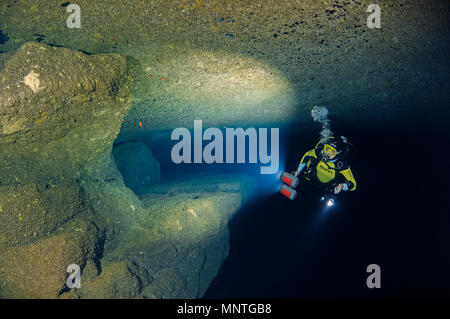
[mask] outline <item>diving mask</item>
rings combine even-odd
[[[337,154],[338,153],[336,149],[330,145],[329,144],[325,144],[324,147],[324,152],[330,159],[334,158]]]

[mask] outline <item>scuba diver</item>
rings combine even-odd
[[[314,148],[305,153],[300,162],[296,171],[290,174],[286,172],[282,174],[282,181],[285,183],[280,190],[282,194],[292,200],[296,198],[297,193],[294,189],[299,183],[298,177],[302,172],[305,181],[311,182],[325,189],[327,193],[331,193],[338,194],[342,191],[354,191],[357,184],[349,165],[353,149],[352,146],[344,136],[338,137],[330,137],[326,143],[319,142]],[[324,195],[321,200],[327,199],[328,195]],[[334,203],[333,199],[330,203]]]
[[[305,153],[301,160],[297,169],[293,174],[297,177],[305,168],[304,178],[309,181],[318,182],[325,186],[326,189],[333,191],[336,195],[342,191],[355,191],[357,183],[353,176],[349,163],[351,150],[351,145],[344,136],[336,138],[330,137],[328,143],[318,143],[315,148]]]

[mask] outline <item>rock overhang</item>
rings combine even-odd
[[[431,99],[438,100],[450,85],[444,71],[448,69],[448,54],[446,1],[401,1],[385,0],[380,2],[382,20],[381,29],[370,29],[366,26],[368,1],[250,1],[243,5],[241,1],[222,2],[218,1],[182,1],[175,3],[161,0],[148,2],[124,3],[120,1],[100,2],[78,1],[84,13],[82,28],[76,30],[68,29],[65,24],[65,9],[56,4],[27,0],[30,9],[25,11],[17,4],[0,7],[2,28],[11,38],[4,45],[16,46],[25,39],[32,39],[34,33],[45,36],[43,41],[94,53],[105,52],[117,52],[127,56],[135,62],[135,98],[132,109],[121,133],[125,139],[135,135],[192,123],[193,119],[202,119],[218,126],[241,122],[250,125],[265,123],[294,124],[309,118],[309,111],[313,105],[327,105],[332,113],[356,123],[370,123],[371,114],[381,118],[390,112],[408,112],[420,110],[424,102]],[[277,75],[273,78],[267,77],[266,85],[275,84],[266,93],[273,97],[260,104],[264,86],[258,86],[260,81],[248,82],[241,76],[235,77],[242,80],[233,94],[233,74],[240,74],[232,65],[239,65],[243,61],[249,67],[258,64]],[[229,71],[218,68],[215,78],[214,68],[222,63],[231,67]],[[231,91],[221,91],[218,87],[221,82],[229,87]],[[221,74],[229,80],[213,81]],[[110,19],[102,20],[106,11]],[[204,68],[201,64],[211,66],[211,70]],[[277,87],[281,88],[278,94],[273,94]],[[215,56],[218,62],[210,63]]]

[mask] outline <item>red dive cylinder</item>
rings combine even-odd
[[[282,182],[293,188],[296,188],[299,183],[299,179],[294,175],[291,174],[287,172],[283,172],[281,175],[281,178]]]
[[[280,193],[291,200],[294,200],[297,196],[297,191],[290,187],[285,184],[283,184],[280,189]]]

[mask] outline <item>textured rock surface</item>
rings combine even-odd
[[[442,98],[441,93],[449,91],[448,36],[448,0],[380,1],[382,25],[381,29],[370,29],[365,25],[369,15],[366,11],[371,1],[323,0],[295,1],[291,0],[249,1],[190,0],[174,1],[161,0],[128,2],[113,0],[105,2],[81,0],[76,3],[82,7],[82,29],[69,29],[64,22],[68,15],[61,3],[32,0],[21,1],[5,0],[0,7],[1,26],[11,39],[2,46],[12,49],[24,41],[42,36],[42,41],[92,52],[119,52],[127,55],[134,70],[136,82],[133,109],[128,115],[121,134],[126,138],[146,134],[148,130],[156,130],[178,126],[192,126],[193,119],[203,119],[205,125],[251,125],[258,122],[295,123],[310,119],[309,110],[316,104],[326,105],[334,115],[344,117],[353,124],[364,121],[365,125],[375,118],[384,119],[395,112],[411,112]],[[345,116],[352,111],[353,117]]]
[[[14,52],[2,53],[0,51],[0,71],[1,69],[4,65],[5,63],[13,53]]]
[[[141,271],[133,264],[125,262],[110,262],[106,261],[102,263],[102,271],[99,276],[85,282],[82,286],[78,293],[80,298],[97,299],[103,299],[134,298],[140,293],[142,286],[148,284],[150,279],[147,273]]]
[[[11,247],[0,247],[0,297],[5,298],[57,298],[65,285],[67,275],[66,270],[68,265],[76,264],[83,268],[88,261],[99,258],[96,254],[98,243],[98,232],[96,226],[81,216],[69,222],[50,235],[25,246]]]
[[[89,56],[76,51],[34,43],[26,43],[6,63],[0,74],[0,86],[2,90],[0,97],[0,163],[2,169],[0,184],[49,180],[55,178],[100,174],[111,153],[112,142],[119,132],[121,120],[127,112],[129,107],[130,80],[125,59],[117,55],[103,55]]]
[[[130,188],[136,193],[140,193],[140,191],[143,187],[157,183],[160,181],[160,164],[153,156],[149,148],[143,142],[131,142],[127,143],[121,144],[113,148],[113,153],[117,166],[123,177],[125,185]]]
[[[2,90],[0,97],[0,162],[2,169],[0,178],[0,296],[8,298],[132,298],[138,295],[150,298],[199,297],[205,292],[227,254],[229,242],[227,225],[230,218],[247,200],[254,187],[254,179],[243,176],[191,177],[151,187],[160,178],[159,165],[143,143],[129,143],[118,146],[115,153],[127,181],[146,193],[139,199],[125,184],[112,156],[112,145],[130,105],[130,79],[125,59],[117,55],[86,55],[80,52],[36,43],[24,44],[5,64],[0,74]],[[65,286],[67,267],[70,263],[80,265],[82,273],[82,289],[68,290]],[[127,168],[142,179],[131,180]]]
[[[152,279],[151,283],[143,289],[143,297],[150,298],[197,298],[202,296],[217,273],[223,261],[228,254],[229,244],[228,222],[231,218],[248,199],[249,194],[254,190],[256,181],[252,178],[244,175],[194,177],[163,184],[147,191],[151,192],[141,196],[142,204],[147,213],[141,217],[141,222],[132,227],[128,233],[121,237],[121,241],[111,253],[105,256],[104,260],[126,260],[146,270]],[[206,183],[213,178],[214,183]]]
[[[74,181],[62,184],[41,184],[37,183],[5,186],[0,186],[0,245],[16,245],[28,243],[48,234],[56,230],[60,226],[77,214],[89,211],[84,199],[84,195],[81,188]]]
[[[125,187],[111,157],[112,144],[119,131],[122,119],[130,107],[130,79],[125,59],[117,55],[89,56],[77,51],[34,43],[29,43],[22,46],[4,65],[0,73],[0,168],[0,297],[58,297],[64,289],[67,265],[75,263],[82,268],[87,264],[95,264],[105,246],[103,241],[116,238],[121,229],[133,223],[134,217],[128,213],[134,194]],[[116,205],[110,217],[99,201],[104,200],[112,204],[111,196],[123,205]],[[100,191],[108,188],[107,195]]]

